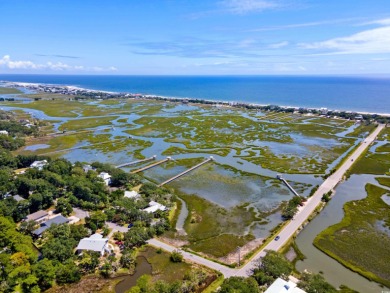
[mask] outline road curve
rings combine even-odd
[[[332,190],[342,179],[346,172],[366,149],[368,148],[385,126],[386,125],[380,124],[358,147],[344,162],[338,169],[337,171],[330,176],[320,185],[318,189],[307,201],[295,216],[282,230],[279,234],[280,238],[278,241],[273,240],[269,243],[260,251],[249,262],[239,269],[233,269],[188,252],[180,250],[185,259],[205,266],[220,272],[227,278],[233,276],[250,276],[253,268],[255,268],[260,258],[264,256],[267,250],[273,250],[277,251],[284,246],[287,242],[302,225],[314,211],[316,207],[320,204],[323,194]],[[156,239],[152,239],[147,242],[153,246],[161,248],[170,252],[178,248],[160,241]]]

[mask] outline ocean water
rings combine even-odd
[[[0,80],[7,81],[71,85],[89,89],[109,91],[148,94],[175,97],[197,98],[213,100],[230,101],[287,106],[310,107],[316,108],[325,107],[332,110],[344,110],[377,113],[390,113],[390,78],[358,77],[320,77],[298,76],[111,76],[59,75],[8,75],[0,74]]]

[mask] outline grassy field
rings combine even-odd
[[[379,183],[380,184],[385,186],[390,187],[390,178],[388,177],[377,177],[376,179]]]
[[[154,277],[154,280],[163,280],[168,282],[172,282],[176,280],[182,280],[186,274],[190,272],[193,267],[189,264],[184,262],[173,263],[175,262],[170,261],[170,254],[164,251],[160,251],[157,254],[157,250],[153,247],[147,246],[138,255],[144,256],[147,260],[152,266],[152,273]]]
[[[13,88],[0,87],[0,94],[18,94],[22,93],[19,89]]]
[[[112,124],[112,120],[114,120],[118,118],[118,116],[107,116],[109,117],[93,118],[87,118],[83,119],[71,120],[63,124],[59,127],[59,130],[74,131],[78,130],[82,130],[90,128],[95,128],[101,126],[111,126]]]
[[[218,257],[222,257],[235,250],[238,245],[242,246],[254,238],[250,235],[242,235],[245,230],[253,221],[258,220],[250,209],[249,211],[244,207],[235,207],[228,210],[214,204],[202,198],[192,195],[183,195],[180,197],[186,202],[189,212],[189,216],[185,222],[185,229],[188,235],[188,240],[192,243],[188,246],[195,251],[202,252],[211,256]],[[217,249],[215,243],[218,243]]]
[[[344,205],[345,216],[341,222],[326,229],[317,236],[314,241],[315,246],[347,267],[371,280],[390,286],[390,267],[388,261],[390,258],[390,207],[380,198],[389,191],[368,183],[366,186],[367,197],[365,199],[349,202]]]

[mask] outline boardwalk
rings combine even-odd
[[[172,159],[170,158],[172,157],[168,157],[165,159],[161,160],[157,162],[146,166],[136,170],[135,170],[130,173],[134,174],[144,171],[159,165]]]
[[[160,187],[179,178],[180,177],[196,169],[209,162],[213,160],[213,157],[210,157],[204,161],[179,174],[165,181],[158,185]]]
[[[265,256],[267,250],[272,250],[279,251],[304,223],[320,203],[323,194],[328,192],[334,188],[342,179],[347,170],[350,169],[353,164],[358,158],[370,145],[376,138],[380,132],[384,127],[384,125],[379,125],[359,146],[345,161],[336,172],[327,178],[317,190],[312,197],[310,197],[304,206],[295,216],[283,229],[279,234],[280,238],[277,242],[274,240],[270,242],[260,251],[246,264],[242,267],[238,269],[232,269],[222,265],[187,252],[183,252],[184,259],[198,263],[221,272],[226,278],[233,276],[243,276],[245,277],[251,275],[252,269],[256,267],[260,258]],[[173,251],[177,248],[155,239],[152,239],[147,242],[151,245],[162,248],[168,251]]]
[[[153,156],[149,158],[144,159],[135,161],[122,164],[115,166],[116,168],[120,168],[133,165],[145,162],[152,160],[155,160],[156,159],[156,155]]]
[[[294,195],[299,196],[299,195],[292,187],[282,176],[283,175],[278,174],[277,176],[277,180],[278,179],[281,181],[288,187],[290,191],[294,193]]]

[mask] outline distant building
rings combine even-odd
[[[0,135],[4,135],[8,136],[8,131],[4,130],[0,130]]]
[[[328,109],[326,108],[320,108],[320,114],[325,115],[328,113]]]
[[[42,170],[45,165],[47,165],[48,161],[47,163],[47,160],[44,160],[40,161],[35,161],[29,166],[32,168],[37,168],[38,170]]]
[[[105,252],[105,251],[109,252],[108,245],[108,238],[103,238],[102,234],[94,234],[89,237],[90,238],[85,238],[81,239],[76,249],[77,253],[81,253],[83,251],[93,251],[98,252],[103,256]]]
[[[140,196],[140,194],[138,192],[134,191],[125,191],[124,193],[124,197],[129,198],[139,198]]]
[[[40,223],[47,220],[49,215],[48,212],[44,211],[45,210],[41,210],[34,213],[27,215],[25,219],[28,221],[34,221],[38,223]]]
[[[149,202],[149,207],[142,210],[148,213],[154,213],[159,210],[164,211],[167,209],[165,206],[154,201],[150,201],[152,202]]]
[[[102,172],[97,176],[103,179],[106,185],[109,185],[111,182],[111,175],[109,175],[109,174],[105,172]]]
[[[70,220],[61,215],[59,215],[46,221],[42,223],[41,223],[40,227],[32,232],[35,236],[39,237],[48,229],[54,224],[56,224],[58,225],[70,222]]]
[[[306,293],[305,291],[299,288],[298,288],[296,283],[290,280],[288,281],[286,281],[280,278],[277,278],[272,284],[265,292],[266,293]]]

